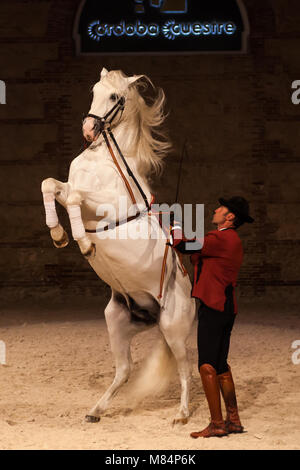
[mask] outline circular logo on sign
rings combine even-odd
[[[162,28],[162,31],[164,35],[167,39],[173,40],[175,39],[175,35],[172,29],[172,28],[175,24],[175,20],[170,20],[166,22]]]

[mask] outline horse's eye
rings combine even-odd
[[[116,101],[118,98],[117,93],[116,95],[115,93],[111,95],[110,98],[112,101]]]

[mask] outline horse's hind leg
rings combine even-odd
[[[93,408],[91,409],[86,417],[86,421],[91,422],[98,422],[101,416],[108,407],[112,398],[114,397],[122,385],[128,380],[130,373],[132,360],[130,350],[130,343],[133,336],[137,333],[147,328],[145,324],[138,324],[131,322],[130,313],[125,300],[122,302],[122,296],[113,291],[112,296],[105,310],[105,315],[110,341],[112,352],[115,358],[116,370],[115,376],[113,382]]]
[[[195,300],[190,297],[190,290],[189,283],[184,280],[182,285],[175,284],[169,289],[166,301],[165,308],[161,314],[159,327],[176,360],[181,384],[181,399],[179,411],[172,424],[181,423],[186,424],[189,417],[189,399],[190,379],[191,373],[190,366],[188,361],[186,343],[188,336],[189,336],[195,315]]]
[[[63,183],[59,181],[52,178],[46,178],[42,183],[41,189],[43,194],[43,199],[46,216],[46,224],[50,229],[50,234],[52,238],[54,245],[58,248],[62,248],[68,245],[68,236],[59,222],[56,210],[55,203],[55,199],[63,205],[67,199],[68,191],[68,183]]]
[[[188,422],[189,414],[189,400],[190,378],[190,367],[188,362],[187,353],[186,349],[185,342],[182,338],[174,337],[168,334],[168,331],[164,331],[163,333],[166,340],[176,360],[181,386],[181,399],[179,411],[173,421],[173,424],[182,423],[180,424],[185,424]]]

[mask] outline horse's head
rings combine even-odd
[[[123,154],[135,158],[139,175],[146,176],[153,172],[159,175],[163,166],[163,160],[171,146],[161,127],[165,119],[164,111],[165,97],[163,90],[159,88],[156,97],[145,100],[142,95],[149,85],[155,89],[150,79],[144,75],[126,76],[122,71],[107,71],[104,67],[101,72],[100,79],[93,87],[93,100],[88,115],[83,122],[82,128],[85,139],[90,142],[96,141],[105,123],[109,125],[113,118],[112,125],[116,131],[115,136]]]
[[[82,126],[83,134],[86,140],[92,142],[97,137],[99,118],[106,120],[107,122],[114,117],[115,121],[119,119],[121,115],[122,106],[126,105],[126,100],[130,86],[143,76],[142,75],[138,76],[128,77],[119,71],[114,71],[108,72],[104,67],[101,72],[100,79],[93,87],[93,99],[91,107],[88,114],[96,117],[87,116],[85,119]]]

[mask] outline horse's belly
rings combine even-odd
[[[89,261],[92,267],[101,279],[115,289],[125,292],[131,292],[135,290],[145,290],[153,292],[153,295],[159,295],[161,271],[166,244],[166,238],[162,231],[157,229],[157,221],[149,221],[144,218],[137,222],[133,221],[125,225],[131,230],[125,230],[121,231],[119,226],[114,230],[91,235],[91,239],[96,246],[96,254],[95,258]],[[173,266],[173,258],[171,249],[169,249],[166,266],[165,281],[167,281]],[[149,238],[149,231],[147,237],[147,227],[151,229],[151,225],[154,229],[152,232],[152,238]],[[115,236],[117,238],[107,238]]]

